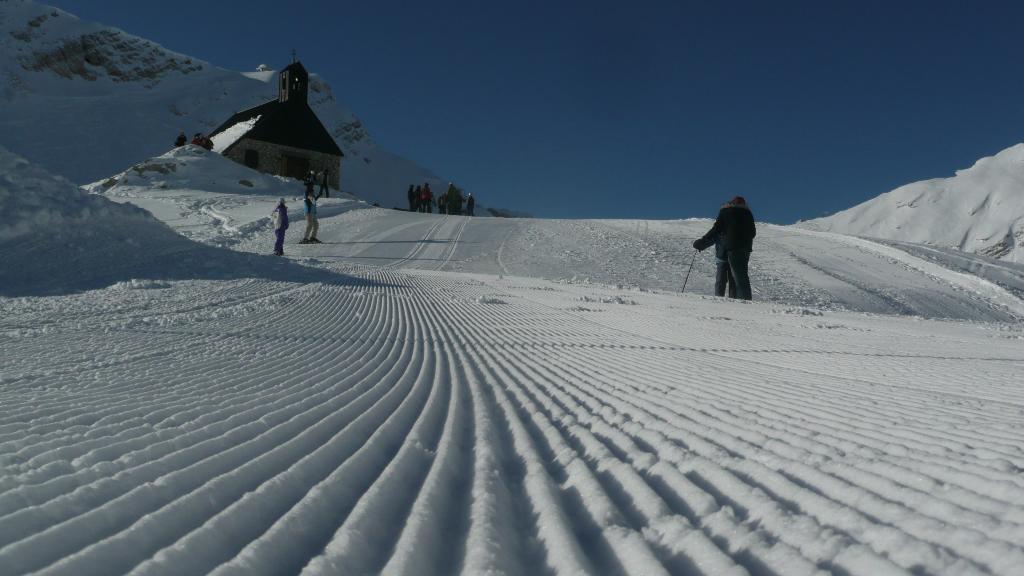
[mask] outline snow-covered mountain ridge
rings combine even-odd
[[[167,150],[177,132],[209,132],[235,112],[272,99],[276,94],[276,71],[234,72],[167,49],[155,43],[102,24],[86,22],[64,11],[25,0],[9,0],[0,3],[0,144],[62,176],[80,184],[99,180]],[[385,206],[404,205],[407,184],[429,181],[437,189],[446,184],[437,175],[376,145],[359,119],[335,98],[333,90],[321,77],[311,74],[309,103],[346,155],[343,164],[343,189]]]
[[[977,161],[971,168],[957,171],[954,177],[922,181],[906,185],[839,213],[797,224],[804,227],[853,235],[936,245],[1016,262],[1024,262],[1024,144],[1019,144]]]
[[[59,10],[53,10],[31,18],[22,29],[10,30],[9,34],[14,39],[29,45],[29,51],[19,55],[18,60],[24,70],[37,72],[50,71],[64,78],[71,79],[76,77],[92,81],[104,76],[115,82],[144,81],[150,87],[155,86],[161,78],[171,72],[186,74],[203,70],[204,65],[185,56],[169,53],[159,46],[145,40],[114,29],[102,29],[49,39],[50,34],[56,31],[53,26],[43,27],[48,20],[56,20],[63,15]],[[62,23],[71,19],[65,12]]]

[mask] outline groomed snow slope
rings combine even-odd
[[[102,291],[43,301],[4,301],[0,327],[5,359],[0,378],[0,562],[10,574],[176,574],[582,574],[1016,574],[1024,564],[1024,433],[1021,429],[1024,334],[1019,325],[977,325],[836,313],[516,279],[381,269],[347,285],[279,283],[263,281],[177,282],[162,290]]]
[[[538,277],[562,282],[611,284],[633,289],[679,291],[693,255],[691,243],[711,226],[708,220],[656,221],[493,219],[430,216],[370,208],[348,196],[320,201],[321,239],[330,239],[331,245],[294,247],[303,234],[301,185],[295,181],[266,176],[190,145],[140,164],[113,179],[90,186],[117,201],[129,201],[148,210],[186,236],[205,243],[265,254],[271,250],[272,238],[269,215],[279,197],[286,197],[294,223],[287,235],[286,254],[315,258],[318,266],[331,266],[344,270],[362,265],[443,270]],[[1001,274],[983,278],[954,262],[961,257],[979,265],[990,259],[956,253],[939,262],[879,243],[835,234],[760,224],[751,266],[754,293],[756,300],[826,309],[941,318],[1006,321],[1024,318],[1024,265],[1004,263]],[[715,256],[708,250],[697,255],[686,291],[711,294]]]
[[[801,223],[801,227],[883,239],[927,244],[990,256],[1018,263],[1024,263],[1024,144],[1018,144],[991,157],[981,159],[969,169],[958,171],[953,178],[928,180],[907,185],[834,215]]]
[[[289,232],[284,261],[329,275],[334,281],[251,278],[138,282],[64,296],[0,299],[0,566],[5,574],[524,574],[757,574],[1020,574],[1024,566],[1024,345],[1024,324],[953,320],[836,311],[840,304],[923,306],[928,281],[946,312],[1013,316],[1013,291],[891,247],[831,235],[763,226],[755,256],[760,302],[744,303],[708,297],[704,254],[684,296],[655,286],[677,281],[688,251],[671,255],[667,247],[708,227],[705,222],[548,222],[442,217],[376,209],[343,197],[325,202],[320,245],[298,246],[299,222]],[[270,251],[264,219],[276,198],[271,182],[253,182],[254,193],[236,192],[237,178],[213,186],[192,172],[209,158],[196,153],[174,172],[142,171],[107,190],[108,197],[151,207],[188,236],[241,251]],[[170,187],[184,173],[197,189]],[[793,283],[786,274],[813,271],[820,273]],[[905,290],[894,282],[916,278],[920,286]],[[645,254],[647,264],[628,264],[634,254]],[[276,257],[239,254],[271,264]],[[956,293],[969,303],[953,309]]]

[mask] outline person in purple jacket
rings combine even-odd
[[[288,211],[283,198],[281,198],[277,206],[272,213],[271,217],[274,227],[276,237],[276,241],[274,247],[274,255],[283,256],[283,248],[285,233],[289,225]]]

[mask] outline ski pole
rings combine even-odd
[[[682,288],[681,293],[685,293],[685,287],[688,281],[689,276],[693,266],[696,256],[699,251],[695,249],[691,261],[691,263],[684,281]]]

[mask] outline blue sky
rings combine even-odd
[[[746,196],[759,220],[786,223],[843,209],[908,182],[947,175],[1024,139],[1023,3],[1003,1],[651,1],[623,2],[433,0],[429,2],[198,1],[52,0],[52,4],[90,20],[101,21],[226,68],[249,71],[261,62],[279,68],[295,48],[307,68],[323,76],[382,146],[414,160],[473,192],[485,204],[521,209],[545,217],[674,218],[713,216],[721,202],[737,193]]]

